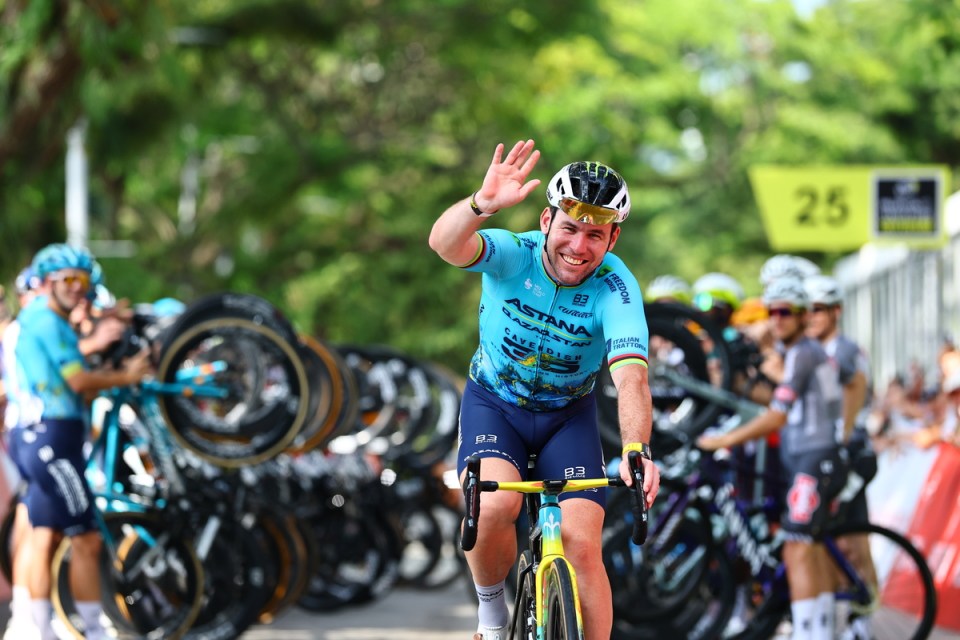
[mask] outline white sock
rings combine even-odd
[[[49,599],[31,599],[30,604],[30,612],[33,623],[39,632],[41,640],[56,640],[56,636],[50,624],[52,611],[52,605]]]
[[[868,639],[873,637],[871,619],[868,617],[857,617],[851,622],[850,629],[855,633],[854,637],[858,639],[868,640]]]
[[[103,610],[100,601],[77,601],[76,604],[77,611],[84,624],[85,630],[85,638],[89,639],[104,637],[103,629],[100,620],[100,615]]]
[[[835,615],[835,598],[833,592],[825,592],[818,595],[816,599],[816,616],[814,624],[814,632],[813,637],[816,640],[833,640],[834,635]]]
[[[494,585],[486,586],[475,585],[479,601],[478,612],[479,623],[480,627],[494,628],[505,627],[509,621],[509,613],[505,597],[504,585],[506,581],[502,581]],[[482,628],[477,630],[482,632]]]
[[[30,606],[31,599],[28,587],[16,585],[12,587],[12,593],[10,606],[11,616],[11,622],[28,621],[31,619]]]
[[[810,598],[791,602],[791,610],[793,625],[792,640],[813,640],[814,636],[815,623],[815,619],[817,612],[817,598]]]

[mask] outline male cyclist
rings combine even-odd
[[[618,394],[618,411],[624,449],[642,453],[647,501],[651,505],[659,487],[659,472],[651,460],[649,446],[652,412],[646,365],[648,335],[639,285],[620,259],[611,254],[631,205],[627,187],[620,174],[600,163],[577,162],[564,166],[547,185],[547,205],[540,214],[540,230],[517,234],[501,229],[479,229],[489,216],[523,201],[541,182],[527,179],[541,155],[530,140],[517,142],[504,158],[504,145],[498,145],[479,191],[450,207],[435,221],[429,244],[447,263],[483,274],[480,308],[480,345],[473,358],[461,408],[458,468],[462,479],[467,456],[483,457],[482,479],[514,481],[526,478],[528,454],[537,454],[535,475],[542,478],[601,478],[605,470],[597,422],[594,383],[606,356]],[[479,629],[473,640],[505,640],[508,611],[503,592],[504,581],[517,556],[515,522],[521,506],[520,495],[500,492],[484,494],[477,543],[467,557],[479,593]],[[612,626],[611,591],[600,553],[605,494],[601,490],[564,494],[561,505],[566,523],[563,545],[577,575],[586,639],[609,639]],[[626,483],[632,482],[625,460],[619,470]]]
[[[780,460],[788,489],[781,523],[785,538],[783,554],[790,591],[794,640],[824,640],[833,638],[834,602],[829,560],[821,544],[814,544],[814,536],[823,525],[829,513],[830,502],[842,488],[846,473],[846,462],[839,445],[838,428],[841,418],[842,395],[836,369],[818,342],[805,335],[808,318],[808,300],[802,281],[792,277],[782,277],[769,284],[763,293],[774,335],[782,344],[784,351],[783,376],[775,390],[772,402],[765,412],[734,431],[716,436],[701,436],[697,445],[704,450],[728,448],[780,430]]]
[[[71,311],[86,299],[95,262],[87,250],[57,243],[39,251],[32,262],[33,273],[40,281],[39,296],[19,315],[20,331],[15,350],[18,392],[19,428],[14,432],[19,439],[19,458],[29,485],[24,499],[32,528],[29,537],[31,555],[26,568],[32,618],[41,638],[54,638],[50,623],[50,558],[59,533],[72,537],[72,554],[70,584],[89,639],[106,637],[100,625],[99,559],[100,537],[95,525],[92,496],[84,478],[83,447],[86,435],[86,406],[83,395],[111,387],[137,383],[150,367],[146,352],[135,357],[120,371],[89,371],[81,353],[77,334],[68,320]]]

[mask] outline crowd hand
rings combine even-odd
[[[91,346],[91,352],[96,353],[103,351],[122,338],[127,325],[127,323],[120,318],[112,315],[100,318],[95,324],[90,334],[86,339]]]
[[[152,363],[150,359],[150,350],[145,347],[133,356],[125,360],[123,370],[127,375],[129,380],[129,384],[136,384],[152,371]]]
[[[98,311],[98,317],[102,319],[111,318],[117,319],[124,323],[128,323],[132,321],[135,311],[131,308],[129,299],[123,298],[116,301],[113,306],[102,309]]]
[[[515,205],[521,202],[534,190],[538,187],[541,181],[537,179],[527,181],[529,175],[536,165],[540,156],[540,151],[534,149],[535,144],[533,140],[517,142],[503,159],[504,144],[497,144],[492,161],[485,175],[482,186],[475,195],[475,202],[482,211],[492,213]]]
[[[776,351],[771,349],[763,352],[764,358],[759,367],[761,373],[776,384],[783,379],[784,363],[782,355]]]

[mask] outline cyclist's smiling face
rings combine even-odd
[[[90,286],[90,275],[87,271],[76,269],[62,269],[49,276],[51,298],[59,307],[65,316],[85,299]]]
[[[557,283],[567,286],[576,286],[583,282],[599,267],[607,252],[613,248],[620,232],[620,227],[614,228],[614,224],[596,225],[577,221],[558,208],[552,217],[549,208],[545,208],[540,219],[542,231],[546,236],[544,248],[544,266],[547,272]]]

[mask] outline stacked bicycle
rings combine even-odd
[[[266,622],[294,603],[320,611],[376,599],[401,578],[424,585],[440,584],[458,575],[436,571],[437,558],[454,540],[437,522],[441,493],[436,467],[453,446],[459,397],[457,382],[443,370],[386,348],[334,347],[295,332],[283,316],[266,301],[251,295],[219,294],[196,301],[170,324],[140,308],[131,331],[109,357],[120,358],[146,343],[156,352],[156,377],[135,387],[114,389],[96,402],[98,431],[87,474],[97,497],[98,523],[104,539],[102,594],[106,614],[123,637],[234,638],[254,622]],[[64,541],[54,558],[54,602],[58,613],[74,636],[83,637],[69,585],[70,544]],[[413,540],[421,545],[414,561],[405,561],[405,550]],[[0,533],[8,550],[12,508]],[[9,572],[9,558],[0,553],[4,571]]]
[[[691,328],[724,341],[706,317],[691,309],[674,305],[650,305],[651,344],[658,343],[661,348],[651,354],[651,385],[655,407],[654,439],[661,452],[661,494],[651,512],[649,542],[641,549],[628,541],[632,516],[621,500],[611,499],[604,530],[604,560],[614,589],[615,639],[641,639],[661,637],[763,639],[775,637],[789,627],[790,604],[778,532],[783,490],[780,478],[766,471],[764,445],[760,443],[752,460],[700,452],[693,444],[697,435],[710,426],[730,430],[763,409],[730,392],[731,371],[729,355],[719,351],[724,376],[720,385],[711,384],[706,374],[704,350]],[[859,617],[870,617],[876,640],[927,638],[932,631],[938,606],[932,576],[923,556],[910,541],[896,532],[871,524],[843,523],[840,517],[819,536],[829,554],[836,583],[838,634],[846,633]],[[875,563],[856,557],[851,539],[867,537]]]

